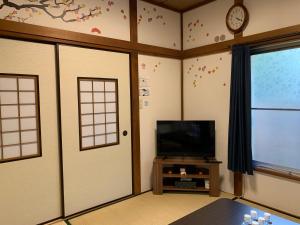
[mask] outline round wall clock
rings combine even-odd
[[[242,32],[246,27],[248,23],[249,19],[249,15],[248,11],[244,5],[240,4],[234,4],[229,10],[226,16],[226,24],[228,29],[232,32],[236,34]]]

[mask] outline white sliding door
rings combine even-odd
[[[57,117],[56,90],[55,51],[54,46],[50,45],[4,39],[0,39],[0,153],[0,224],[7,225],[20,225],[22,224],[31,225],[44,222],[61,216],[60,196],[59,161]]]
[[[61,100],[62,131],[63,149],[65,212],[69,215],[132,194],[131,137],[130,92],[129,55],[127,54],[67,46],[59,46],[59,53]]]

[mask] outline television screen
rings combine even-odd
[[[157,156],[196,156],[206,158],[211,158],[215,157],[215,121],[157,121]]]

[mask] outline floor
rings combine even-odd
[[[121,202],[69,220],[70,225],[166,225],[200,208],[214,201],[219,198],[214,197],[210,197],[206,194],[192,194],[170,193],[165,193],[162,195],[153,195],[151,191],[138,196]],[[294,221],[300,223],[300,221],[292,218],[249,203],[245,201],[237,200],[243,203],[258,208]],[[233,198],[233,195],[222,192],[221,197],[226,198]],[[53,225],[66,225],[64,222],[54,223]]]

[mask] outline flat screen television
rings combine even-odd
[[[215,121],[157,121],[157,156],[194,156],[204,158],[215,158]]]

